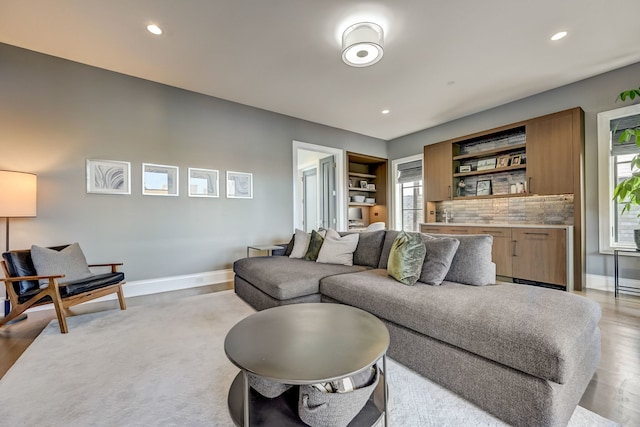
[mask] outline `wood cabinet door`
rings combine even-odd
[[[512,277],[512,256],[513,248],[511,228],[501,227],[474,227],[469,230],[470,234],[488,234],[493,236],[492,255],[492,260],[496,265],[496,274],[500,276]]]
[[[573,145],[573,111],[568,111],[533,121],[526,126],[526,170],[528,181],[528,192],[541,195],[574,194]]]
[[[513,250],[513,277],[528,280],[566,286],[567,271],[566,258],[566,233],[564,229],[526,228],[512,228]]]
[[[425,146],[424,151],[424,175],[425,179],[424,183],[426,202],[447,200],[452,198],[452,146],[450,142],[444,142]]]

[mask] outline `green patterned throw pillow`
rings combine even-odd
[[[414,285],[420,277],[426,253],[426,249],[421,236],[419,233],[408,233],[400,230],[391,248],[389,256],[387,268],[388,274],[396,280],[406,285]]]
[[[303,258],[305,260],[312,261],[316,261],[318,257],[319,253],[324,241],[324,237],[317,231],[313,230],[311,234],[309,245],[306,253]]]

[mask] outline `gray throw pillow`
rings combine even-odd
[[[359,234],[348,234],[342,237],[334,229],[329,229],[326,234],[324,242],[320,250],[317,260],[318,263],[339,264],[350,266],[353,266],[354,256],[354,252],[359,243]]]
[[[437,286],[441,285],[447,274],[460,243],[457,239],[448,237],[440,238],[433,237],[428,235],[422,234],[422,239],[426,249],[426,254],[419,281],[428,284]]]
[[[37,273],[42,276],[59,275],[63,274],[66,276],[57,282],[62,284],[91,277],[92,274],[88,267],[86,259],[78,243],[74,243],[59,251],[34,245],[31,248],[31,255],[33,263]],[[43,280],[42,283],[46,284],[49,280]]]
[[[426,253],[426,249],[420,233],[408,233],[400,230],[392,246],[389,255],[387,267],[387,271],[390,276],[402,283],[408,285],[414,285],[420,277]]]

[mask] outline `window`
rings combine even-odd
[[[618,183],[631,176],[630,160],[640,151],[633,138],[629,143],[619,143],[619,135],[623,130],[640,126],[640,104],[604,112],[598,114],[598,146],[599,216],[600,252],[609,253],[614,249],[621,247],[635,247],[633,230],[639,228],[639,221],[640,207],[632,206],[631,210],[621,215],[623,205],[613,200],[613,190]]]
[[[424,222],[424,209],[423,192],[422,169],[422,156],[420,155],[394,161],[394,175],[395,179],[394,192],[394,196],[395,228],[407,231],[419,231],[419,224]]]

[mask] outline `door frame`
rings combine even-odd
[[[346,230],[346,208],[345,197],[346,185],[342,185],[346,182],[345,171],[345,150],[293,140],[292,144],[293,157],[292,166],[293,194],[293,221],[292,228],[293,232],[297,226],[296,221],[299,216],[300,204],[299,196],[301,182],[298,182],[298,150],[314,151],[335,156],[336,168],[336,217],[337,221],[336,230]]]

